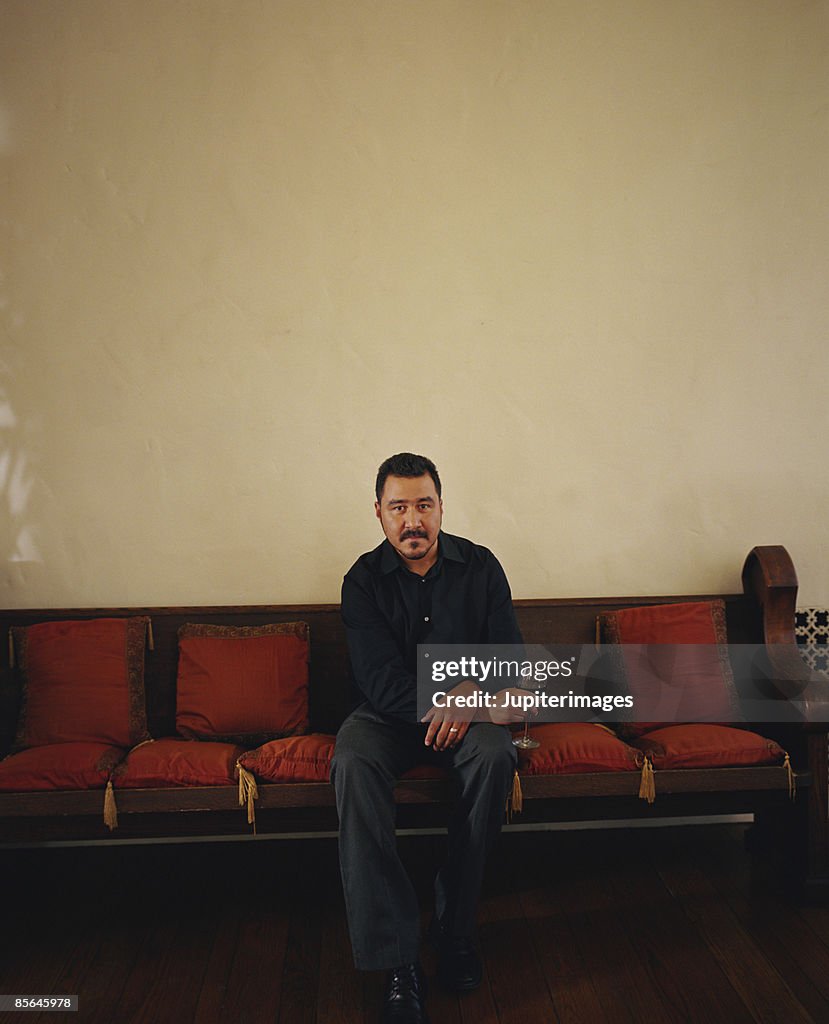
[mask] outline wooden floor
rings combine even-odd
[[[804,908],[752,876],[740,825],[672,829],[503,835],[492,860],[480,914],[480,942],[485,962],[485,982],[477,992],[458,998],[432,988],[428,1004],[433,1024],[516,1022],[724,1022],[829,1022],[829,909]],[[353,971],[340,890],[335,841],[320,839],[1,852],[0,994],[79,994],[81,1011],[67,1019],[104,1024],[255,1024],[259,1022],[360,1024],[376,1020],[382,978]],[[439,863],[442,837],[416,836],[399,841],[422,898],[424,922],[428,920],[431,879]],[[0,1013],[0,1022],[55,1020],[55,1014]],[[434,975],[434,957],[424,952],[427,973]]]

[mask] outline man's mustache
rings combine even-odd
[[[404,532],[401,536],[401,541],[408,539],[415,538],[419,538],[426,539],[428,535],[425,531],[421,530],[410,530]]]

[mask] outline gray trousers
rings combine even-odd
[[[331,770],[339,818],[339,857],[354,960],[357,969],[380,971],[419,959],[420,932],[418,900],[396,848],[394,782],[416,764],[431,763],[450,769],[460,783],[450,825],[447,858],[435,881],[435,911],[448,935],[472,937],[487,852],[500,830],[517,757],[508,729],[488,723],[473,723],[461,743],[452,750],[436,751],[424,745],[426,725],[405,723],[380,715],[364,704],[350,715],[339,729]]]

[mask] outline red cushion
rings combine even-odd
[[[328,781],[336,736],[327,734],[310,733],[271,741],[241,755],[238,760],[241,765],[262,780],[279,782],[290,781]],[[443,779],[447,777],[447,771],[439,766],[422,764],[409,770],[401,777],[405,779]]]
[[[218,739],[250,746],[275,738],[303,732],[308,726],[308,629],[306,623],[296,622],[252,627],[227,627],[189,624],[179,629],[179,653],[176,726],[181,735],[192,738]]]
[[[148,617],[66,620],[12,628],[15,653],[22,676],[22,702],[14,749],[58,743],[85,742],[130,747],[148,737],[144,696],[144,651]]]
[[[671,604],[659,604],[618,610],[600,615],[602,627],[608,642],[617,643],[652,644],[704,644],[727,643],[724,601],[718,599],[712,601],[690,602]]]
[[[744,729],[714,724],[679,724],[659,728],[632,742],[650,758],[655,769],[726,767],[783,763],[785,752],[776,742]]]
[[[335,735],[312,733],[270,741],[254,750],[243,753],[238,759],[240,764],[260,779],[279,782],[289,781],[328,782],[330,765],[335,743]]]
[[[113,781],[117,788],[142,788],[149,787],[226,785],[235,783],[235,764],[243,748],[236,745],[217,742],[202,742],[170,738],[164,738],[142,744],[130,752],[125,761],[115,771]]]
[[[523,775],[537,775],[600,772],[607,771],[634,771],[640,769],[643,762],[642,754],[622,741],[605,727],[592,723],[547,723],[530,728],[529,735],[541,744],[537,749],[519,750],[519,772]]]
[[[0,791],[15,792],[53,790],[97,789],[104,788],[113,770],[126,753],[123,749],[109,745],[84,742],[71,742],[29,748],[9,756],[0,762]]]
[[[631,608],[601,615],[600,622],[603,641],[622,646],[614,663],[635,703],[644,709],[655,709],[663,700],[670,711],[670,722],[729,722],[740,720],[739,708],[727,651],[727,636],[724,601],[717,600],[708,602],[692,602]],[[625,722],[619,731],[627,737],[648,733],[663,722]]]

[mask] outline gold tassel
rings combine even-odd
[[[15,660],[14,637],[11,627],[8,632],[8,642],[9,664],[12,670],[15,666]]]
[[[255,801],[258,797],[258,791],[254,775],[248,771],[237,762],[237,767],[239,774],[239,805],[243,806],[247,805],[247,815],[248,823],[252,825],[254,833],[256,835],[255,814]]]
[[[790,799],[794,800],[796,793],[796,780],[791,765],[789,753],[785,753],[783,765],[787,773],[788,789]]]
[[[148,648],[151,652],[155,650],[154,643],[154,639],[152,623],[151,619],[148,619],[147,624],[147,638]]]
[[[106,825],[111,832],[118,827],[118,822],[117,809],[114,794],[114,790],[111,779],[107,783],[105,794],[103,818]]]
[[[656,793],[654,771],[651,761],[646,757],[642,766],[639,793],[639,797],[646,800],[650,805],[655,801]]]
[[[523,809],[523,794],[519,775],[517,769],[514,773],[511,792],[507,798],[506,807],[507,822],[510,821],[513,813],[521,813]]]

